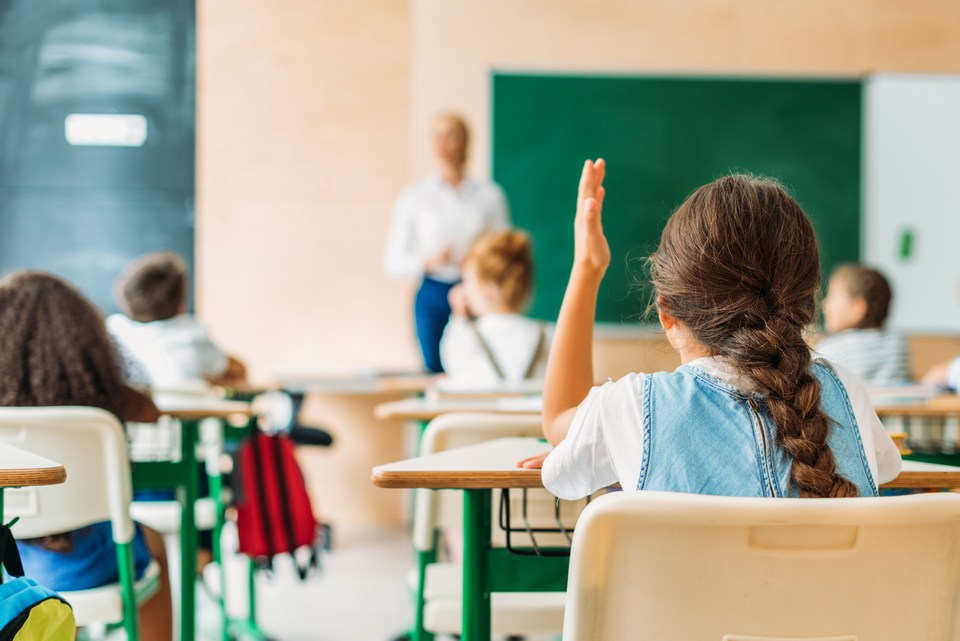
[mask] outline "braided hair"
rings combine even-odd
[[[811,370],[811,352],[803,337],[804,328],[814,319],[820,283],[819,252],[813,226],[798,204],[777,181],[745,175],[726,176],[697,189],[673,214],[664,229],[658,249],[650,259],[652,281],[658,297],[669,310],[711,353],[730,362],[764,391],[768,408],[777,428],[777,443],[792,457],[791,480],[802,497],[843,497],[859,495],[855,484],[837,473],[835,458],[827,443],[831,421],[821,408],[821,387]]]

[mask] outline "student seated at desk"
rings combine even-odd
[[[454,288],[449,295],[453,318],[444,331],[440,346],[441,359],[449,381],[454,384],[485,386],[542,378],[549,350],[550,330],[544,324],[523,316],[522,312],[532,292],[533,266],[530,238],[526,233],[516,230],[507,230],[485,236],[475,243],[465,260],[463,267],[463,284]]]
[[[245,382],[245,368],[242,363],[224,353],[197,319],[186,312],[187,276],[185,262],[177,255],[166,251],[142,256],[131,263],[122,271],[115,287],[117,302],[125,314],[113,314],[107,320],[107,327],[111,335],[144,366],[155,389],[175,388],[187,383],[206,381],[213,384],[234,385]]]
[[[891,288],[885,277],[878,271],[859,264],[845,264],[837,268],[830,278],[828,291],[823,303],[824,322],[829,336],[816,345],[815,351],[832,362],[843,366],[862,378],[868,385],[885,387],[909,382],[909,359],[907,342],[902,334],[884,327],[892,296]]]
[[[922,382],[932,385],[949,388],[955,392],[960,391],[960,356],[955,357],[957,358],[933,366],[922,378]]]
[[[878,419],[862,381],[847,370],[824,359],[813,359],[802,334],[815,315],[820,276],[818,246],[812,225],[795,200],[775,181],[743,175],[725,176],[698,189],[671,215],[649,264],[659,317],[669,343],[680,353],[682,365],[673,372],[629,375],[593,388],[592,337],[598,289],[611,257],[601,223],[605,162],[587,162],[582,174],[575,223],[574,264],[559,316],[544,387],[544,433],[556,448],[549,454],[520,462],[523,467],[543,466],[543,485],[561,499],[577,499],[617,482],[626,490],[655,490],[731,496],[814,497],[877,496],[879,484],[896,478],[902,465],[898,450]]]
[[[160,414],[150,398],[126,386],[116,351],[105,329],[102,316],[76,289],[57,277],[37,271],[13,272],[0,281],[0,406],[91,406],[110,411],[122,421],[154,422]],[[18,541],[26,575],[55,590],[82,590],[118,582],[118,569],[110,522],[102,522],[78,530],[34,540]],[[157,533],[138,525],[133,545],[138,579],[155,556],[161,568],[161,590],[140,607],[141,637],[146,641],[169,641],[172,637],[172,619],[169,587],[163,540]]]
[[[954,358],[950,360],[936,364],[928,370],[922,378],[922,382],[927,384],[951,389],[955,392],[960,392],[960,354]],[[960,282],[958,282],[956,292],[959,299],[960,297]]]

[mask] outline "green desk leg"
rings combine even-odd
[[[177,490],[178,497],[181,507],[181,618],[180,641],[196,641],[196,559],[198,538],[195,519],[195,508],[199,492],[199,481],[197,470],[196,448],[199,431],[199,420],[184,420],[181,424],[181,464],[184,471],[182,483]]]
[[[464,489],[464,534],[462,632],[462,641],[490,641],[491,633],[491,597],[488,554],[490,550],[491,536],[492,491],[488,489]]]

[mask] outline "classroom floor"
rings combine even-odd
[[[407,586],[407,577],[413,566],[413,553],[409,529],[398,527],[339,530],[335,533],[333,550],[324,556],[322,573],[301,584],[290,565],[278,564],[274,578],[262,576],[258,579],[258,615],[263,631],[277,641],[391,641],[406,630],[412,619],[412,606]],[[200,591],[200,639],[219,639],[218,613],[213,602]],[[557,637],[528,637],[525,641],[554,641]],[[438,636],[436,641],[452,641],[451,637]]]
[[[286,641],[389,641],[405,630],[412,616],[412,608],[406,585],[406,577],[413,565],[412,545],[408,531],[403,528],[377,528],[373,529],[338,530],[334,536],[334,549],[322,558],[323,568],[321,573],[301,582],[290,565],[278,563],[274,577],[258,577],[258,616],[262,628],[271,638]],[[208,600],[201,607],[201,626],[205,639],[218,639],[218,617],[212,602]]]
[[[273,641],[392,641],[405,632],[412,620],[412,606],[407,586],[407,577],[413,566],[412,545],[408,528],[367,528],[336,532],[334,549],[323,557],[323,572],[301,583],[290,564],[278,563],[273,577],[258,577],[258,615],[261,628]],[[219,615],[216,604],[201,588],[198,592],[199,608],[198,641],[211,641],[220,638]],[[557,641],[559,635],[526,637],[525,641]],[[108,641],[120,641],[125,638],[122,630],[115,630],[106,637]],[[454,637],[438,635],[436,641],[454,641]],[[237,615],[242,607],[232,603],[231,607]],[[242,573],[240,566],[227,570]]]

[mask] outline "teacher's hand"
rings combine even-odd
[[[453,246],[447,246],[443,251],[427,260],[424,266],[426,272],[429,273],[450,262],[453,254]]]

